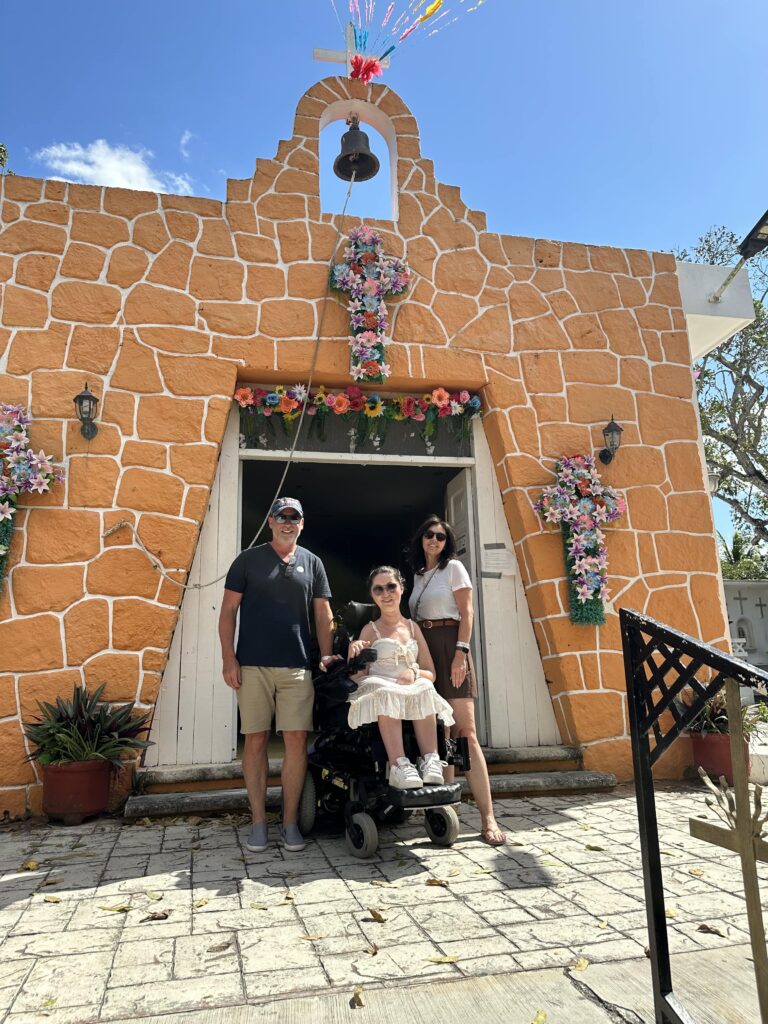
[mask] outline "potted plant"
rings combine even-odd
[[[729,727],[725,692],[721,690],[705,704],[703,711],[689,727],[692,743],[694,763],[715,778],[724,777],[729,785],[733,785],[733,775],[731,757]],[[759,723],[768,721],[768,706],[761,702],[742,708],[742,723],[745,741],[744,750],[747,771],[749,775],[749,738]]]
[[[29,759],[38,761],[43,771],[43,811],[51,817],[62,819],[66,825],[80,824],[84,818],[106,811],[108,805],[111,773],[122,769],[125,755],[146,749],[150,743],[139,736],[148,730],[149,712],[135,715],[133,703],[116,707],[102,701],[103,685],[90,695],[83,687],[75,686],[71,702],[57,697],[55,703],[38,702],[39,718],[23,725],[27,738],[34,747]]]

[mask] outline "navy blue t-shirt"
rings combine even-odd
[[[320,559],[304,548],[297,546],[291,565],[284,563],[269,542],[241,552],[232,564],[226,577],[225,588],[241,594],[239,635],[236,652],[237,661],[244,666],[310,668],[310,619],[313,598],[331,598],[331,593],[324,567]]]

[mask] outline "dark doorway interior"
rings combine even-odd
[[[324,561],[333,594],[332,606],[336,609],[351,600],[366,601],[365,581],[370,570],[378,564],[391,564],[405,571],[404,550],[413,532],[430,513],[444,515],[445,487],[462,469],[452,467],[367,465],[359,463],[338,464],[300,462],[292,464],[282,491],[301,500],[305,513],[305,526],[300,542]],[[267,460],[248,460],[243,462],[242,547],[248,546],[261,522],[274,495],[284,464]],[[257,544],[271,539],[266,527]]]
[[[395,564],[408,578],[405,550],[412,534],[430,513],[444,515],[446,486],[462,469],[453,467],[367,465],[360,463],[322,463],[298,462],[291,465],[282,493],[300,499],[305,513],[305,527],[299,542],[321,558],[326,568],[333,595],[331,603],[335,612],[350,600],[368,601],[365,584],[369,570],[380,564]],[[251,541],[273,499],[284,468],[284,462],[260,459],[243,461],[241,546],[245,548]],[[269,749],[270,758],[282,757],[282,738],[274,736]],[[266,543],[272,536],[266,526],[256,543]],[[237,755],[242,756],[241,736]]]

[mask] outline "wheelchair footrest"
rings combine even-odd
[[[394,807],[409,808],[423,808],[460,803],[461,797],[461,784],[456,782],[439,785],[422,786],[416,789],[403,790],[388,786],[386,790],[386,798],[388,803]]]

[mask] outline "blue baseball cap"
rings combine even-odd
[[[278,497],[273,503],[270,510],[270,516],[273,517],[281,513],[285,510],[290,508],[298,512],[301,518],[305,518],[302,506],[298,499],[287,497]]]

